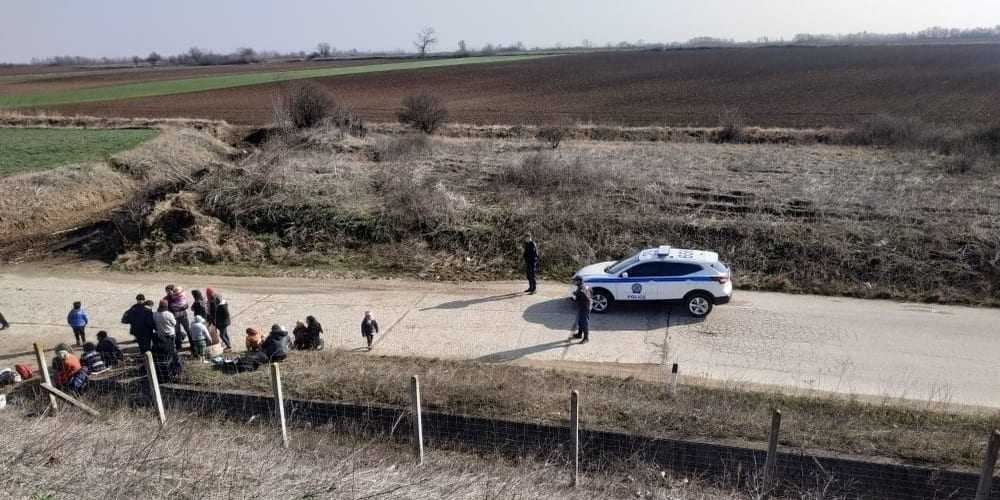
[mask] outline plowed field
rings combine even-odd
[[[740,109],[748,124],[791,127],[848,126],[869,115],[879,113],[921,117],[929,121],[949,123],[987,123],[1000,117],[1000,45],[955,45],[949,46],[801,47],[660,51],[571,55],[493,65],[458,66],[315,79],[371,122],[393,120],[395,108],[405,95],[428,91],[445,98],[455,121],[478,123],[538,123],[567,119],[626,125],[716,125],[722,109]],[[263,84],[204,92],[60,106],[53,108],[64,113],[126,116],[222,118],[240,124],[262,124],[271,120],[273,97],[283,84]]]

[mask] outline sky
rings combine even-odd
[[[910,32],[933,26],[965,28],[1000,25],[1000,0],[502,0],[0,0],[0,62],[27,62],[33,57],[76,55],[92,57],[144,55],[154,50],[164,55],[183,52],[193,46],[224,53],[242,46],[281,51],[310,50],[323,41],[339,49],[380,50],[411,49],[415,33],[425,26],[434,27],[440,36],[436,50],[453,50],[459,40],[466,40],[472,49],[487,44],[522,42],[527,46],[579,45],[584,38],[598,45],[623,41],[670,42],[705,36],[743,40],[792,38],[796,33]]]

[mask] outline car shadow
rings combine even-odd
[[[659,302],[619,302],[614,304],[608,313],[601,314],[591,313],[591,331],[647,331],[666,328],[670,326],[677,326],[701,323],[705,319],[692,317],[684,311],[683,307]],[[576,304],[566,298],[559,298],[536,303],[526,308],[522,315],[524,320],[530,323],[537,324],[553,330],[576,331]]]
[[[562,340],[516,349],[489,354],[475,359],[475,361],[490,363],[505,363],[513,361],[529,355],[550,350],[568,347],[572,344],[569,338]]]
[[[466,300],[461,300],[442,303],[434,306],[420,309],[422,311],[441,309],[445,310],[460,309],[480,304],[508,300],[523,295],[522,293],[509,293],[507,294],[499,295]]]

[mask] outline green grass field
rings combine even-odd
[[[101,160],[109,155],[133,148],[157,135],[158,131],[149,129],[88,130],[84,129],[48,129],[0,128],[0,177],[50,168],[71,163]]]
[[[264,72],[223,75],[163,81],[153,81],[60,92],[0,96],[0,108],[12,108],[35,107],[178,94],[303,79],[350,75],[369,73],[477,64],[522,61],[546,56],[497,56],[493,57],[475,57],[410,61],[394,63],[273,72]]]

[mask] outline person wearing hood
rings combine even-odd
[[[262,344],[260,352],[255,354],[255,358],[262,363],[283,361],[287,356],[289,352],[289,333],[283,326],[276,324],[272,326],[269,334]]]
[[[188,313],[189,307],[182,288],[172,284],[165,287],[166,295],[163,300],[167,303],[168,309],[175,317],[175,334],[174,339],[176,351],[181,351],[183,347],[183,341],[185,336],[190,337],[190,323]]]
[[[67,322],[71,328],[74,334],[76,345],[79,346],[86,342],[85,329],[89,322],[89,318],[82,306],[81,302],[78,301],[73,303],[73,307],[67,316]]]
[[[372,350],[374,337],[379,331],[379,326],[371,311],[365,311],[361,326],[361,330],[362,336],[366,339],[368,352]]]
[[[231,318],[228,304],[223,297],[209,287],[206,291],[208,310],[208,315],[206,318],[209,324],[216,327],[220,339],[224,345],[224,351],[231,351],[232,348],[230,336],[228,334],[228,329],[231,325]]]
[[[191,326],[190,337],[190,344],[192,355],[198,358],[204,358],[206,353],[206,349],[209,342],[210,336],[207,324],[205,318],[196,314],[194,322]]]
[[[83,367],[79,358],[67,349],[57,350],[56,356],[59,360],[59,369],[56,373],[55,383],[58,388],[71,393],[80,393],[86,384],[89,374],[87,370]]]
[[[253,328],[247,328],[245,332],[246,333],[245,342],[246,352],[255,352],[259,351],[264,339],[263,335],[257,330]]]
[[[136,303],[131,306],[122,316],[121,323],[129,325],[129,333],[136,339],[140,353],[149,351],[152,337],[156,329],[156,324],[154,320],[154,314],[152,310],[153,301],[147,301],[143,294],[136,295]]]
[[[304,321],[298,320],[292,332],[293,339],[292,340],[294,349],[302,350],[306,349],[306,342],[308,334],[308,329]]]

